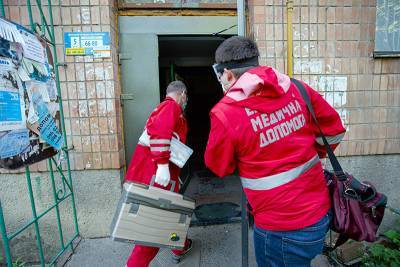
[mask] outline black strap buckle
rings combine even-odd
[[[345,172],[341,171],[337,172],[335,172],[335,174],[336,178],[340,181],[346,181],[348,180],[348,176]]]

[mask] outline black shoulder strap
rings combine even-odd
[[[327,150],[327,153],[334,171],[335,175],[339,180],[343,181],[347,180],[347,175],[344,173],[342,168],[338,160],[325,137],[320,127],[318,122],[312,105],[308,94],[303,84],[299,81],[291,77],[291,81],[295,84],[307,105],[308,108],[313,118],[315,123],[320,131],[321,137]]]

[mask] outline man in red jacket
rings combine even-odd
[[[233,37],[224,41],[218,48],[215,55],[216,63],[213,67],[226,94],[210,112],[211,128],[205,156],[206,165],[220,177],[230,175],[237,169],[254,217],[254,239],[256,258],[259,266],[309,266],[312,259],[322,252],[324,238],[329,225],[330,200],[320,160],[326,153],[317,126],[313,122],[300,93],[289,77],[270,67],[258,65],[259,52],[256,44],[250,39],[243,37]],[[346,133],[338,114],[319,94],[303,82],[310,97],[320,126],[332,147],[336,147]]]
[[[179,192],[179,175],[180,171],[179,167],[170,162],[170,144],[172,136],[178,139],[185,144],[187,131],[187,123],[183,113],[185,107],[187,102],[187,94],[186,87],[182,81],[175,81],[169,84],[166,91],[167,95],[164,101],[155,108],[148,119],[145,127],[144,134],[149,140],[149,145],[139,142],[134,152],[129,166],[126,175],[125,181],[131,181],[146,184],[150,184],[152,178],[155,174],[155,182],[154,186],[168,190],[171,188],[170,179],[176,182],[175,192]],[[152,247],[136,245],[127,261],[126,266],[131,267],[147,267],[159,251],[159,247]],[[178,261],[192,248],[192,241],[187,238],[184,250],[173,250],[174,261]]]

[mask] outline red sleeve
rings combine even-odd
[[[205,153],[205,164],[209,169],[220,177],[232,174],[235,170],[236,166],[236,161],[234,157],[235,152],[233,143],[228,131],[221,121],[211,112],[211,128],[207,145]]]
[[[337,147],[344,136],[346,131],[344,127],[340,117],[337,111],[316,91],[307,85],[305,84],[311,99],[312,105],[314,109],[317,119],[318,123],[330,146],[333,150]],[[327,152],[325,147],[319,130],[317,126],[313,120],[311,124],[314,134],[316,138],[314,146],[318,153],[320,158],[325,158]]]
[[[181,115],[181,111],[176,103],[171,101],[167,101],[161,104],[156,110],[154,115],[152,115],[146,127],[150,138],[150,149],[153,160],[158,164],[166,164],[169,162],[170,154],[170,145],[176,123]]]

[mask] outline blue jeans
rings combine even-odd
[[[310,266],[310,263],[313,258],[322,252],[325,236],[329,228],[330,218],[330,213],[328,213],[318,222],[308,227],[302,229],[291,231],[268,231],[254,226],[254,244],[257,263],[259,267],[264,267],[268,266],[272,267],[291,266],[295,267]]]

